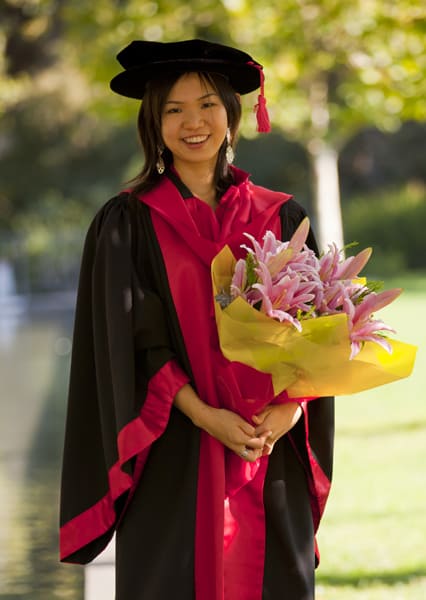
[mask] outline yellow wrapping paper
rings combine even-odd
[[[271,373],[275,395],[286,389],[290,397],[302,397],[352,394],[410,376],[415,360],[416,346],[390,339],[392,355],[373,342],[366,342],[361,351],[354,359],[350,360],[350,343],[346,314],[341,314],[302,320],[302,332],[297,331],[292,324],[279,322],[251,307],[243,298],[236,298],[225,310],[215,300],[215,313],[221,350],[227,359],[243,363],[263,372]],[[236,261],[229,247],[225,246],[212,262],[212,280],[214,297],[222,291],[229,289]]]

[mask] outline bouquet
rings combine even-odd
[[[229,360],[241,362],[261,371],[271,373],[275,394],[285,389],[290,397],[333,395],[353,393],[406,377],[411,373],[415,357],[416,347],[387,338],[387,333],[395,331],[382,321],[374,318],[374,313],[396,299],[403,290],[399,289],[378,292],[379,285],[358,276],[371,256],[372,249],[368,248],[345,260],[335,243],[319,258],[305,244],[310,222],[305,217],[289,242],[281,242],[270,230],[265,234],[262,245],[249,234],[245,234],[252,246],[242,246],[247,252],[245,259],[235,260],[229,248],[225,247],[212,262],[212,275],[216,319],[222,352]]]

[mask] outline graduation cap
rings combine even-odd
[[[205,72],[221,74],[226,77],[233,89],[240,94],[245,94],[260,88],[258,103],[255,107],[258,125],[258,131],[265,132],[271,131],[264,93],[264,77],[262,65],[254,60],[249,54],[231,47],[198,39],[172,42],[133,41],[118,53],[117,59],[125,70],[114,77],[110,82],[110,86],[113,91],[121,95],[132,98],[143,99],[147,82],[154,78],[158,78],[167,73]]]

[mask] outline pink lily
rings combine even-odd
[[[244,235],[250,239],[254,248],[252,249],[244,245],[240,246],[245,249],[256,257],[257,261],[267,264],[272,276],[278,273],[287,263],[293,254],[293,250],[289,248],[289,242],[282,242],[277,240],[273,232],[268,230],[263,238],[264,244],[262,248],[255,238],[249,234],[245,233]]]
[[[323,301],[321,307],[321,314],[331,314],[337,311],[342,305],[346,297],[348,297],[346,293],[344,284],[340,281],[335,281],[324,289]]]
[[[337,279],[342,280],[349,280],[357,277],[360,272],[367,263],[372,253],[372,248],[366,248],[354,256],[349,257],[341,262],[339,260],[341,252],[334,243],[329,245],[329,251],[322,256],[319,260],[320,266],[320,276],[323,282],[330,282]]]
[[[279,252],[269,258],[266,262],[271,275],[273,276],[280,272],[289,261],[294,257],[300,256],[300,253],[304,246],[309,232],[310,225],[309,218],[305,217],[296,230],[290,240],[285,246],[280,248]]]
[[[360,304],[355,305],[349,300],[345,302],[343,308],[349,317],[348,321],[351,343],[351,360],[360,352],[363,342],[370,341],[377,343],[390,353],[393,349],[380,332],[387,331],[395,333],[394,329],[387,325],[382,321],[372,319],[373,312],[380,309],[389,304],[399,296],[402,290],[398,288],[394,288],[377,294],[373,292],[366,296]]]
[[[303,330],[300,321],[296,318],[291,316],[288,312],[278,309],[274,309],[270,300],[267,296],[265,296],[262,303],[262,311],[269,316],[280,321],[281,322],[286,321],[292,324],[298,331]]]
[[[356,330],[358,331],[352,331],[350,335],[351,345],[351,352],[350,359],[352,359],[361,351],[363,342],[370,341],[376,343],[384,348],[388,353],[392,353],[392,348],[389,342],[378,332],[385,331],[395,333],[395,330],[381,321],[374,320],[365,323]]]
[[[260,292],[262,299],[261,311],[278,320],[287,320],[291,322],[300,330],[300,324],[298,320],[294,320],[288,311],[293,305],[293,298],[297,290],[299,283],[297,279],[291,279],[288,277],[283,277],[279,283],[273,285],[271,276],[267,267],[262,263],[258,266],[261,282],[252,286]]]
[[[402,290],[401,288],[393,288],[395,289],[386,290],[379,293],[372,292],[365,297],[362,302],[355,307],[355,315],[356,321],[364,321],[368,319],[371,314],[383,308],[392,302],[401,294]]]
[[[246,261],[243,259],[239,259],[236,264],[235,267],[230,288],[231,296],[233,298],[241,295],[245,289],[247,282]]]
[[[265,262],[267,262],[268,258],[277,254],[283,249],[287,248],[289,242],[284,242],[277,239],[272,231],[268,230],[265,234],[263,238],[264,243],[263,248],[264,253],[265,257]]]
[[[264,243],[262,248],[254,237],[247,233],[243,234],[250,239],[254,248],[252,249],[244,245],[241,247],[254,254],[258,261],[266,264],[272,276],[277,275],[293,257],[299,255],[305,244],[310,225],[308,217],[305,217],[296,230],[289,242],[282,242],[277,240],[273,232],[268,230],[263,238]]]
[[[250,234],[246,233],[244,233],[245,236],[250,239],[251,242],[253,246],[253,248],[251,248],[245,245],[241,245],[241,248],[245,249],[248,253],[252,254],[256,257],[257,261],[264,261],[265,255],[265,254],[262,247],[256,239],[255,237]]]
[[[320,277],[323,282],[329,282],[335,279],[335,274],[337,270],[339,262],[340,255],[340,251],[334,243],[333,244],[329,244],[329,248],[328,252],[322,255],[319,260],[320,268],[319,273]]]
[[[301,312],[303,317],[313,318],[318,316],[342,313],[347,313],[351,345],[351,359],[360,351],[365,341],[373,341],[391,352],[391,347],[384,337],[383,332],[394,330],[381,321],[373,319],[373,312],[382,308],[391,302],[401,293],[400,289],[389,290],[378,294],[369,290],[368,286],[355,279],[368,261],[372,252],[371,248],[366,248],[354,256],[342,260],[340,251],[335,244],[329,244],[329,250],[319,259],[305,244],[309,229],[309,218],[304,218],[289,242],[278,241],[272,231],[267,231],[263,239],[263,246],[251,235],[245,234],[252,244],[252,248],[242,245],[251,257],[251,261],[239,260],[236,265],[231,287],[231,297],[241,296],[253,306],[259,306],[261,311],[271,317],[280,321],[287,321],[301,331],[301,323],[297,318]],[[248,268],[254,269],[255,281],[247,288]]]
[[[287,247],[282,249],[279,253],[275,255],[270,257],[266,262],[269,271],[271,276],[275,276],[282,271],[291,259],[293,255],[293,248]]]
[[[352,279],[358,276],[360,272],[365,266],[370,258],[372,253],[372,248],[366,248],[357,254],[357,255],[349,257],[340,264],[336,276],[340,279]]]
[[[299,253],[303,248],[306,242],[310,227],[310,222],[308,217],[305,217],[301,222],[295,232],[291,238],[289,243],[289,247],[292,248],[295,254]]]

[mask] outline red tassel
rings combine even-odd
[[[262,95],[258,95],[258,104],[254,108],[256,112],[257,125],[257,131],[263,133],[269,133],[271,130],[270,121],[268,111],[266,105],[266,98]]]
[[[250,61],[248,64],[258,69],[260,77],[260,93],[258,97],[258,102],[255,106],[254,109],[256,113],[257,125],[257,131],[263,133],[269,133],[271,130],[270,121],[268,111],[266,105],[266,99],[264,93],[264,77],[263,68],[260,64]]]

